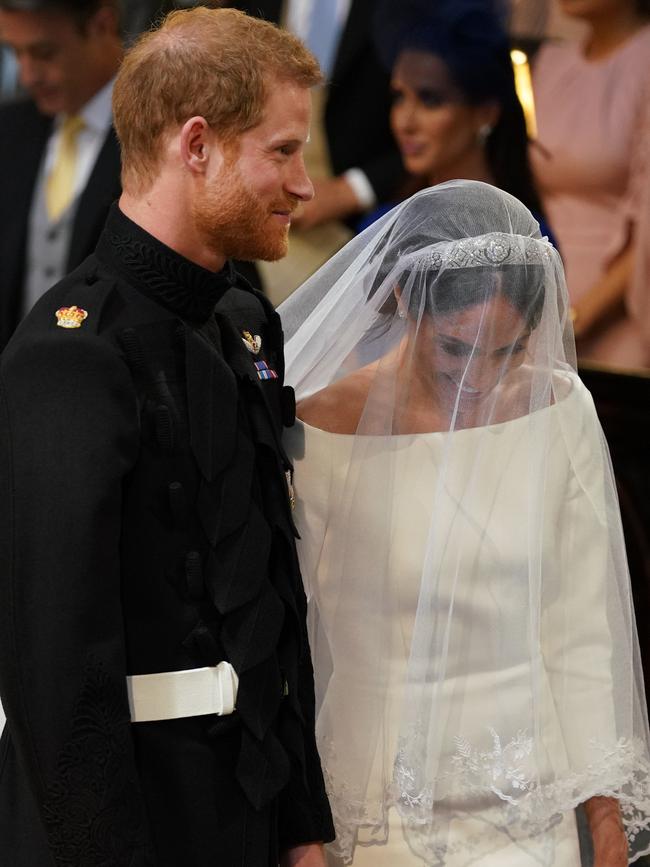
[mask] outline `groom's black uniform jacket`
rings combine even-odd
[[[282,335],[278,315],[227,266],[217,276],[189,262],[152,238],[114,208],[94,255],[44,296],[19,328],[0,361],[0,692],[8,720],[0,745],[0,864],[7,867],[264,867],[277,864],[279,851],[302,842],[332,839],[333,831],[314,739],[313,679],[305,626],[305,599],[297,563],[281,432],[293,419],[292,392],[283,387]],[[223,660],[231,662],[241,679],[235,714],[130,723],[125,676],[212,666]],[[75,305],[89,314],[78,329],[57,327],[56,310]],[[262,349],[254,355],[241,337],[244,330],[261,337]]]

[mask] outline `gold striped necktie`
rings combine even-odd
[[[46,189],[46,204],[49,217],[51,221],[57,220],[70,204],[72,200],[74,192],[77,155],[77,143],[78,135],[85,126],[84,119],[77,115],[69,115],[64,121],[61,127],[59,140],[54,164],[47,178]]]

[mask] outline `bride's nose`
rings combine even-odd
[[[462,380],[463,387],[469,388],[478,392],[489,391],[497,385],[504,372],[504,359],[487,359],[484,357],[474,359],[468,366],[463,373]]]

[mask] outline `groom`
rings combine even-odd
[[[294,546],[291,469],[281,445],[282,427],[293,423],[293,394],[283,383],[282,334],[278,317],[266,301],[240,279],[228,260],[283,257],[293,211],[314,194],[301,158],[310,123],[310,87],[321,79],[316,61],[293,36],[235,11],[198,9],[174,13],[130,50],[114,88],[114,116],[123,158],[123,197],[111,213],[95,254],[42,298],[18,330],[0,361],[0,690],[8,721],[0,747],[0,862],[17,867],[80,865],[87,867],[259,867],[324,865],[322,846],[334,834],[314,738],[313,679],[305,626],[305,601]]]

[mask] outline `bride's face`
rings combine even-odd
[[[530,335],[530,330],[521,314],[503,294],[495,294],[488,301],[445,314],[425,315],[418,326],[415,351],[417,368],[422,371],[426,368],[434,377],[438,399],[448,410],[453,410],[457,399],[460,412],[475,410],[493,391],[506,375],[523,363]]]

